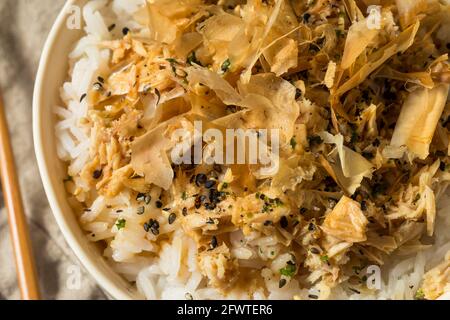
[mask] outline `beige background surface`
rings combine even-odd
[[[32,95],[35,76],[42,48],[52,24],[65,1],[61,0],[0,0],[0,84],[6,108],[15,156],[19,173],[26,211],[29,217],[31,233],[38,269],[43,297],[47,299],[105,299],[105,295],[91,277],[85,271],[71,251],[59,230],[49,208],[39,175],[34,153],[32,137]],[[19,299],[20,295],[17,285],[7,222],[0,189],[0,299]],[[77,289],[72,286],[78,279],[73,278],[80,270],[81,287]]]

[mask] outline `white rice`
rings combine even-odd
[[[191,297],[195,299],[217,299],[221,298],[240,299],[290,299],[294,296],[306,298],[320,288],[309,290],[300,289],[297,280],[290,281],[282,290],[269,268],[262,271],[268,292],[258,291],[250,295],[244,292],[232,292],[224,298],[217,290],[206,287],[206,280],[199,271],[196,260],[197,249],[195,242],[177,229],[171,243],[158,248],[139,223],[133,222],[135,209],[128,193],[123,193],[113,199],[107,199],[101,196],[96,199],[90,211],[84,213],[81,217],[84,229],[93,235],[93,242],[105,239],[111,240],[104,254],[115,270],[130,281],[135,281],[138,289],[146,299],[185,299]],[[80,97],[85,94],[95,81],[97,75],[107,70],[110,52],[99,47],[101,41],[119,38],[123,27],[131,28],[136,33],[146,34],[146,29],[133,21],[132,15],[145,0],[92,0],[83,9],[86,35],[76,44],[70,56],[70,80],[61,87],[61,99],[66,107],[57,106],[53,109],[59,120],[54,130],[58,139],[57,150],[60,159],[69,162],[69,175],[76,176],[88,162],[90,155],[91,137],[95,136],[95,131],[80,126],[80,121],[87,116],[88,108],[86,99],[80,102]],[[349,293],[340,287],[333,290],[331,297],[335,299],[413,299],[425,272],[439,263],[450,249],[450,214],[450,197],[445,197],[439,204],[440,210],[437,218],[435,244],[414,256],[394,256],[382,268],[383,279],[381,289],[366,293]],[[233,254],[240,259],[241,264],[251,268],[258,268],[250,258],[256,254],[250,246],[241,244],[239,233],[235,233],[231,240]],[[127,228],[118,232],[114,228],[114,222],[118,217],[117,208],[124,210],[119,215],[127,218]],[[251,245],[262,245],[269,248],[277,242],[272,236],[250,241]],[[157,213],[152,217],[160,222],[162,233],[175,231]],[[135,253],[154,252],[160,248],[160,259],[141,257],[136,257]],[[115,31],[109,33],[108,26],[116,23]],[[78,186],[86,190],[81,181],[74,181]],[[99,216],[103,216],[103,222],[95,221]],[[115,210],[108,210],[107,206],[113,206]]]

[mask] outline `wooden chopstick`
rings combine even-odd
[[[1,182],[3,189],[3,194],[8,215],[9,226],[15,259],[18,282],[23,300],[38,300],[40,297],[37,276],[30,239],[29,230],[24,212],[22,200],[10,139],[7,122],[5,115],[1,92],[0,93],[0,172]]]

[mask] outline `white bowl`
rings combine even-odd
[[[58,224],[66,240],[80,261],[98,283],[113,297],[117,299],[142,298],[131,285],[117,274],[106,262],[102,257],[100,250],[93,243],[89,242],[79,225],[75,215],[68,203],[63,181],[65,174],[63,165],[57,156],[54,129],[56,119],[52,111],[55,105],[62,104],[59,93],[60,88],[67,77],[68,72],[68,55],[76,42],[82,35],[82,30],[71,30],[66,27],[66,20],[70,13],[72,6],[76,5],[81,8],[87,0],[68,0],[53,26],[43,49],[35,84],[33,103],[33,130],[35,151],[41,177],[50,206]]]

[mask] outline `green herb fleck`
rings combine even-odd
[[[296,271],[296,267],[295,264],[292,263],[288,263],[285,268],[280,269],[280,274],[287,277],[292,277],[294,276]]]
[[[421,289],[417,290],[417,291],[415,295],[415,299],[418,300],[425,300],[425,295],[422,289]]]
[[[187,60],[187,64],[192,65],[194,64],[202,66],[201,62],[197,59],[195,51],[193,51],[188,55]]]
[[[222,72],[224,72],[224,73],[228,71],[230,69],[231,63],[229,59],[228,59],[224,61],[221,67]]]
[[[126,224],[126,220],[124,219],[120,219],[116,222],[116,226],[118,230],[122,230],[121,229],[125,228]]]
[[[297,144],[295,137],[292,137],[290,141],[290,146],[291,144],[292,149],[295,149]]]

